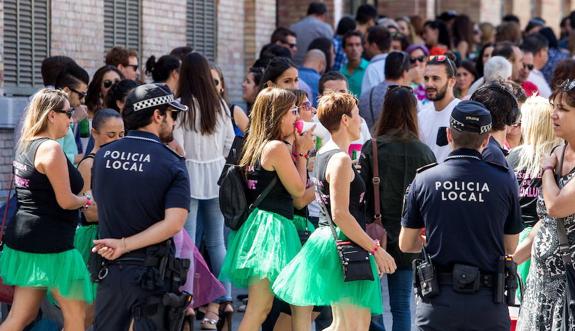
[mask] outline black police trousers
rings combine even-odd
[[[455,292],[451,285],[441,285],[439,295],[430,299],[422,299],[417,296],[416,317],[416,325],[418,330],[425,331],[510,331],[510,320],[508,308],[506,303],[498,304],[493,303],[493,289],[487,288],[481,288],[478,292],[471,294],[464,294]]]
[[[130,324],[134,319],[134,331],[155,331],[159,329],[149,320],[144,317],[135,319],[133,315],[134,309],[140,304],[144,303],[151,297],[162,297],[164,293],[148,291],[141,288],[139,284],[139,279],[145,270],[145,267],[137,265],[116,262],[108,267],[108,274],[98,285],[95,307],[95,312],[94,331],[125,331],[129,330]]]

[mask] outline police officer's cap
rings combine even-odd
[[[462,132],[462,131],[481,134],[490,132],[492,127],[492,120],[490,112],[485,107],[482,103],[475,101],[462,101],[453,109],[450,120],[450,125],[451,129]]]
[[[188,107],[175,100],[173,94],[167,85],[163,84],[145,84],[137,87],[128,94],[123,113],[127,115],[140,111],[159,108],[165,105],[168,105],[172,111],[188,111]]]

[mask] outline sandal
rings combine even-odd
[[[220,320],[218,312],[210,311],[206,311],[205,316],[201,322],[200,325],[200,329],[203,330],[217,330],[217,326]],[[209,318],[211,317],[216,317],[214,318]]]

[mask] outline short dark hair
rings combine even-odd
[[[456,68],[457,70],[455,63],[446,55],[441,55],[439,56],[432,56],[427,63],[427,65],[441,65],[445,67],[446,73],[448,78],[452,78],[455,77],[456,73]]]
[[[363,35],[361,32],[353,30],[354,31],[348,31],[342,38],[342,47],[345,48],[347,39],[351,38],[352,37],[359,37],[363,44]]]
[[[410,56],[403,52],[394,51],[389,53],[386,59],[385,64],[384,70],[386,79],[396,80],[400,79],[405,72],[409,71],[410,67]]]
[[[119,112],[113,109],[107,108],[103,108],[105,109],[101,109],[97,112],[95,114],[92,120],[92,127],[96,130],[100,130],[101,128],[108,119],[113,118],[117,118],[121,119],[122,118]]]
[[[513,63],[513,62],[515,55],[514,51],[514,47],[518,47],[516,45],[509,41],[504,41],[500,42],[497,42],[494,46],[494,48],[492,52],[492,57],[495,56],[501,56]]]
[[[42,61],[41,68],[41,73],[43,81],[44,86],[56,85],[56,80],[59,74],[66,66],[75,62],[72,58],[65,56],[51,56],[46,58]]]
[[[502,21],[505,22],[514,22],[518,24],[520,24],[520,20],[519,17],[513,14],[508,14],[504,16],[503,15]]]
[[[157,108],[161,114],[159,115],[165,116],[166,112],[169,107],[168,105],[164,105],[155,108],[153,107],[134,112],[123,112],[122,115],[126,131],[139,129],[148,125],[152,122],[152,116]]]
[[[307,15],[323,15],[327,13],[327,7],[324,3],[318,2],[313,2],[309,4],[307,12]]]
[[[491,114],[492,120],[492,131],[499,131],[504,129],[506,125],[510,125],[514,123],[518,114],[518,103],[511,89],[502,83],[500,82],[491,82],[481,87],[473,93],[470,99],[482,103]]]
[[[277,27],[273,32],[270,38],[270,42],[272,43],[276,43],[278,41],[284,43],[286,42],[286,38],[289,36],[297,37],[297,34],[293,31],[287,28],[283,27]]]
[[[318,91],[319,95],[323,95],[325,88],[325,83],[328,81],[333,81],[342,80],[347,82],[347,79],[340,73],[336,71],[331,71],[324,73],[320,78],[318,85]]]
[[[348,16],[343,16],[338,23],[336,30],[336,34],[342,36],[346,34],[347,32],[355,30],[357,25],[354,19]]]
[[[174,70],[178,70],[181,65],[180,60],[178,57],[171,55],[163,55],[156,61],[155,55],[151,55],[146,62],[146,73],[151,75],[154,82],[164,82],[169,79],[170,75]]]
[[[126,97],[132,90],[140,85],[139,83],[133,80],[124,79],[119,82],[112,85],[109,90],[106,96],[105,105],[108,109],[109,108],[113,109],[119,113],[120,113],[124,110],[119,108],[116,102],[121,100],[124,101]]]
[[[260,51],[259,58],[262,59],[271,59],[277,57],[282,57],[286,58],[291,59],[291,54],[290,50],[285,47],[278,45],[274,43],[270,43],[265,45],[264,45]]]
[[[451,46],[451,40],[448,28],[444,21],[439,19],[437,20],[431,20],[427,21],[424,23],[424,27],[428,27],[434,30],[438,30],[438,43],[442,44],[448,47],[449,49]]]
[[[549,47],[549,43],[547,39],[542,35],[540,33],[536,33],[530,35],[525,38],[521,46],[521,49],[525,52],[529,52],[535,55],[536,54],[540,51],[544,49]]]
[[[359,23],[361,24],[365,24],[369,22],[371,20],[376,20],[378,16],[377,10],[373,5],[367,4],[363,4],[357,8],[355,20]]]
[[[489,132],[481,134],[470,132],[461,131],[455,130],[450,130],[454,145],[455,145],[459,148],[475,149],[476,150],[480,148],[486,136],[488,136]]]
[[[368,29],[367,36],[367,42],[371,44],[374,43],[376,44],[379,50],[385,52],[389,50],[391,45],[391,35],[389,31],[385,28],[380,26],[373,26]]]
[[[89,75],[85,70],[75,63],[70,63],[59,73],[55,83],[55,89],[61,89],[65,87],[72,88],[76,88],[80,83],[89,84]]]
[[[193,51],[193,48],[189,46],[181,46],[172,49],[169,55],[172,55],[177,57],[182,61],[183,61],[187,54],[188,54]]]
[[[276,57],[271,59],[271,60],[265,69],[262,76],[260,83],[260,90],[264,89],[270,81],[274,83],[284,72],[290,68],[296,68],[295,64],[289,58],[283,57]]]
[[[106,55],[105,60],[105,64],[108,65],[119,66],[117,65],[129,66],[129,57],[137,57],[137,52],[118,46],[117,46],[110,49]]]

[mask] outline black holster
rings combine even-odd
[[[192,297],[189,293],[182,293],[178,294],[174,293],[167,293],[160,297],[148,297],[145,301],[138,304],[133,308],[132,315],[136,321],[146,320],[146,324],[153,324],[154,330],[163,331],[181,331],[183,327],[183,323],[187,306],[191,303]]]
[[[416,292],[421,298],[431,298],[437,296],[440,292],[436,271],[434,266],[429,256],[425,250],[423,250],[422,255],[423,259],[419,259],[413,260],[412,264],[414,275],[414,285]]]
[[[504,302],[508,305],[515,305],[515,295],[518,287],[517,266],[510,256],[501,256],[498,262],[498,268],[496,278],[497,280],[495,285],[494,298],[494,302],[499,304]]]
[[[146,252],[146,256],[143,263],[147,270],[141,275],[140,282],[142,288],[150,291],[161,290],[177,293],[180,287],[185,284],[187,277],[187,273],[190,266],[190,260],[177,258],[175,257],[171,241],[167,241],[160,245],[149,247]]]

